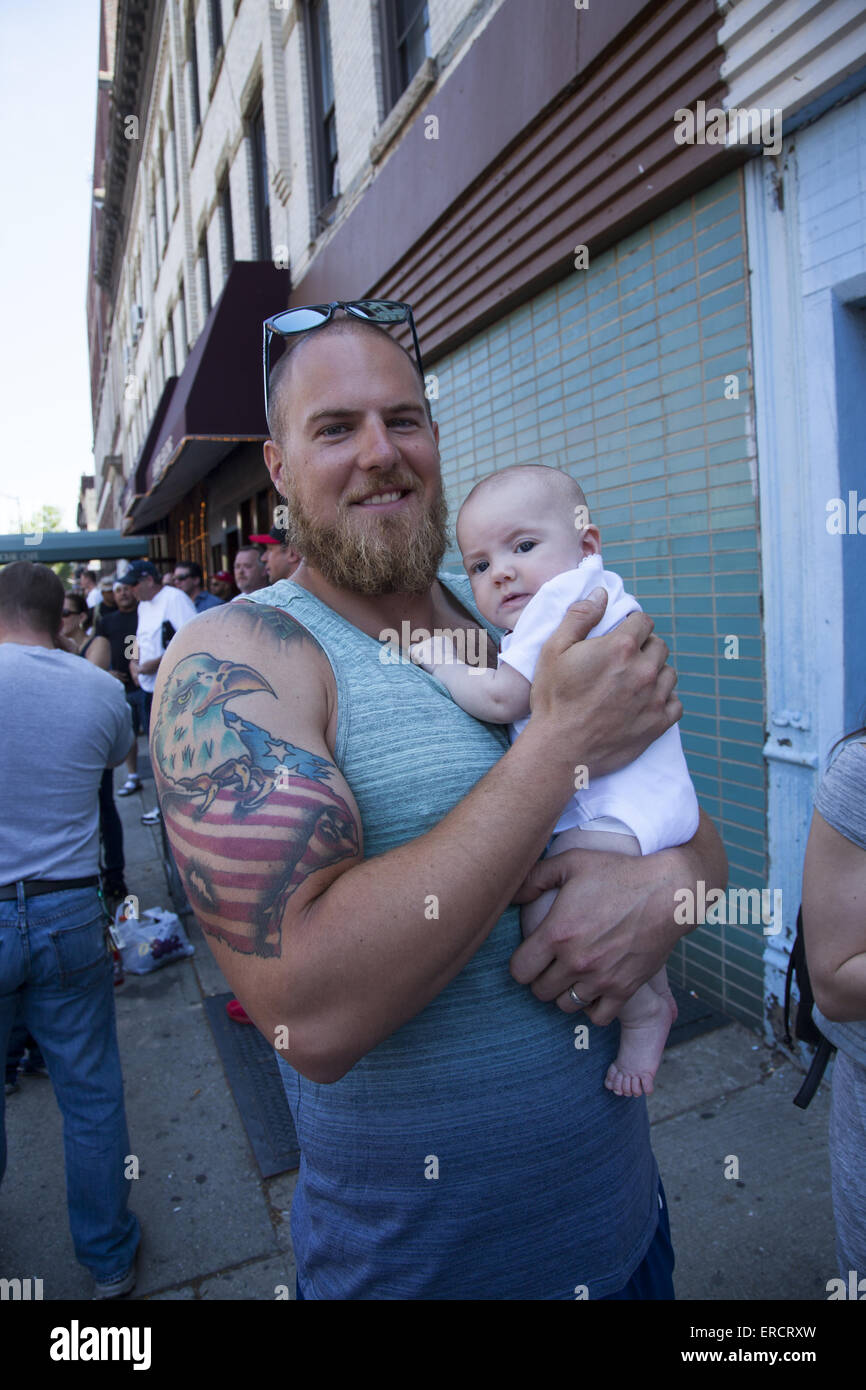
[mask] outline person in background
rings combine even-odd
[[[138,735],[144,731],[145,716],[144,705],[144,692],[134,683],[130,674],[130,661],[137,630],[137,601],[131,587],[119,580],[114,585],[115,609],[105,613],[96,621],[95,633],[108,640],[110,656],[108,671],[122,684],[131,713],[135,740],[126,759],[127,776],[124,785],[116,791],[116,795],[125,797],[141,790],[142,783],[138,773]]]
[[[802,895],[803,931],[810,979],[815,999],[814,1020],[823,1035],[838,1048],[833,1065],[829,1141],[833,1204],[840,1274],[847,1286],[850,1270],[866,1276],[866,914],[866,726],[845,738],[817,792],[804,863]]]
[[[174,577],[173,570],[167,570],[161,577],[160,583],[162,587],[174,587]]]
[[[62,1114],[69,1222],[77,1260],[93,1275],[95,1299],[118,1298],[134,1289],[140,1226],[128,1205],[130,1185],[123,1172],[130,1149],[116,1027],[111,957],[107,948],[105,915],[98,894],[98,787],[105,766],[122,763],[133,737],[129,712],[117,681],[88,661],[78,660],[57,646],[64,596],[62,583],[47,566],[22,560],[0,570],[0,700],[5,728],[0,751],[0,1054],[7,1057],[10,1032],[18,1021],[39,1041]],[[0,1181],[6,1166],[5,1093],[0,1100]],[[39,779],[39,795],[33,794],[40,749],[50,774]],[[36,1210],[41,1196],[34,1189],[30,1201]]]
[[[100,574],[85,567],[80,574],[80,581],[81,591],[85,598],[88,609],[92,610],[98,605],[100,598]]]
[[[214,573],[209,582],[209,591],[223,602],[229,601],[235,597],[237,592],[235,588],[232,576],[228,571],[222,570]]]
[[[24,1024],[15,1023],[11,1029],[6,1053],[4,1091],[6,1096],[17,1093],[20,1089],[18,1082],[19,1067],[22,1075],[48,1078],[48,1072],[39,1046]]]
[[[118,903],[126,896],[124,844],[122,826],[114,800],[113,769],[106,766],[99,787],[99,829],[102,857],[102,879],[103,889],[110,911],[114,912]],[[72,650],[106,672],[110,669],[110,645],[105,635],[84,632],[82,627],[87,615],[83,595],[68,592],[64,597],[63,620],[69,630],[64,634]]]
[[[82,593],[88,601],[89,610],[95,609],[99,600],[101,592],[100,586],[101,570],[86,570],[82,575]]]
[[[85,594],[69,591],[64,594],[59,636],[63,639],[66,650],[79,654],[89,641],[89,630],[91,614],[88,608]]]
[[[130,675],[144,693],[144,732],[149,733],[150,709],[158,670],[164,654],[174,634],[196,617],[195,606],[186,595],[171,585],[160,584],[159,571],[150,560],[138,560],[123,575],[124,583],[130,587],[138,601],[135,655],[130,661]],[[160,815],[158,806],[141,816],[144,824],[158,824]]]
[[[251,542],[265,546],[262,559],[270,584],[289,578],[300,563],[301,556],[291,543],[288,531],[284,527],[273,526],[267,535],[254,535],[249,538]]]
[[[237,551],[234,563],[234,580],[240,594],[246,595],[266,587],[269,582],[267,570],[262,562],[260,551],[256,547],[247,546]]]
[[[210,608],[219,606],[224,601],[206,590],[203,586],[203,573],[200,565],[194,561],[179,561],[175,567],[174,574],[174,585],[191,599],[195,607],[197,614]]]
[[[114,595],[114,585],[115,581],[114,576],[104,576],[100,583],[100,591],[99,610],[102,612],[115,612],[117,607]]]

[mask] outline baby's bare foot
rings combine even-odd
[[[619,1096],[634,1097],[653,1092],[655,1075],[658,1069],[670,1029],[677,1015],[677,1009],[669,988],[659,991],[645,984],[627,1004],[620,1015],[621,1035],[617,1058],[611,1064],[605,1079],[605,1086]]]

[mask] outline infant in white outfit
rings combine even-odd
[[[478,609],[491,624],[509,630],[502,641],[498,669],[473,668],[456,659],[453,647],[435,636],[412,646],[411,658],[439,679],[466,711],[488,722],[509,723],[512,742],[529,721],[530,690],[541,648],[562,621],[568,608],[600,586],[608,591],[608,604],[602,619],[588,636],[602,636],[640,606],[615,574],[602,568],[599,529],[590,522],[583,490],[566,473],[541,465],[521,465],[489,475],[472,490],[458,515],[457,538]],[[675,725],[626,768],[592,780],[576,778],[578,789],[557,822],[547,855],[574,849],[593,849],[639,855],[686,843],[698,829],[699,809],[682,751],[678,729]],[[650,1093],[676,1010],[664,967],[620,1009],[621,1039],[618,1053],[604,1084],[621,1097]],[[552,889],[521,910],[524,936],[537,929],[557,895]]]

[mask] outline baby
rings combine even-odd
[[[509,723],[512,742],[529,722],[531,686],[541,648],[562,621],[568,608],[600,586],[608,592],[607,610],[589,636],[602,636],[640,607],[615,573],[603,569],[598,528],[590,522],[584,494],[577,483],[559,470],[541,465],[521,465],[487,475],[469,494],[458,515],[457,538],[478,610],[494,626],[505,629],[497,670],[471,667],[457,660],[453,648],[435,636],[410,647],[411,659],[435,676],[467,711],[488,722]],[[678,729],[674,726],[624,769],[592,779],[569,801],[556,825],[547,854],[592,848],[638,856],[687,842],[698,829],[699,809],[682,750]],[[621,1036],[618,1054],[607,1074],[604,1085],[621,1097],[649,1094],[676,1011],[664,967],[620,1009]],[[550,890],[521,910],[524,936],[535,930],[550,910],[557,892]]]

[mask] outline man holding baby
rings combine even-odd
[[[572,849],[536,867],[582,767],[591,780],[627,766],[682,715],[665,646],[637,611],[606,636],[582,641],[604,615],[605,593],[575,604],[544,647],[531,688],[531,719],[510,748],[504,727],[472,717],[435,676],[411,661],[380,660],[385,632],[470,632],[495,667],[498,629],[479,615],[467,578],[438,573],[446,542],[437,427],[431,420],[409,306],[364,301],[280,313],[266,324],[270,476],[289,506],[293,541],[304,558],[291,578],[203,616],[176,638],[159,674],[152,739],[159,798],[190,901],[227,980],[262,1033],[275,1045],[303,1153],[291,1221],[302,1299],[478,1299],[671,1298],[673,1257],[643,1097],[615,1095],[603,1083],[617,1052],[617,1009],[658,972],[682,933],[673,921],[674,893],[685,886],[725,884],[725,853],[706,816],[688,844],[645,856]],[[558,888],[550,915],[521,945],[519,905]],[[414,361],[381,325],[408,321],[415,344]],[[177,758],[167,731],[189,729],[184,759]],[[284,349],[271,367],[271,342]]]

